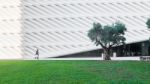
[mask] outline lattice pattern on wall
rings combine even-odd
[[[127,43],[131,43],[136,42],[147,40],[149,37],[150,32],[147,28],[145,24],[146,20],[150,17],[150,0],[20,0],[1,0],[1,2],[5,2],[5,5],[1,6],[2,11],[0,11],[1,25],[0,30],[1,28],[1,36],[3,41],[0,42],[1,48],[2,51],[8,51],[9,52],[2,52],[0,50],[0,55],[6,56],[11,55],[22,56],[25,58],[33,58],[37,47],[40,51],[40,57],[53,57],[72,54],[101,48],[99,47],[95,47],[90,41],[87,37],[87,32],[92,26],[93,22],[98,22],[104,25],[113,23],[117,21],[120,21],[126,24],[128,30],[126,33]]]
[[[96,49],[99,47],[95,47],[90,41],[87,37],[87,30],[88,30],[92,27],[92,23],[94,22],[98,22],[104,25],[107,24],[113,23],[116,21],[120,21],[126,24],[128,29],[127,33],[126,34],[127,39],[127,43],[137,42],[140,41],[147,40],[150,32],[147,29],[145,23],[147,19],[149,16],[150,11],[149,6],[150,0],[140,1],[142,0],[132,0],[128,1],[120,0],[91,0],[93,1],[85,0],[45,0],[41,1],[37,0],[33,1],[29,0],[24,0],[24,30],[29,33],[24,36],[26,37],[31,37],[25,40],[29,42],[25,45],[29,47],[25,49],[32,51],[33,50],[35,50],[33,46],[37,45],[41,45],[37,47],[40,48],[42,56],[48,57],[53,56],[58,56],[63,55],[85,51]],[[32,55],[35,52],[31,53],[27,52],[28,56]]]
[[[22,57],[22,41],[21,43],[22,39],[22,23],[21,25],[22,21],[21,18],[22,18],[21,1],[19,0],[0,0],[0,59],[21,59]]]

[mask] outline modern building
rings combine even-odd
[[[130,53],[129,55],[132,55],[132,51],[131,53],[130,50],[134,51],[138,55],[148,55],[148,43],[146,43],[150,36],[150,32],[147,28],[146,24],[145,24],[147,20],[150,16],[150,0],[0,0],[0,59],[15,59],[30,58],[34,58],[36,50],[38,49],[41,58],[54,57],[68,56],[72,56],[72,54],[76,54],[82,53],[80,55],[84,54],[85,52],[92,53],[98,52],[101,48],[100,46],[96,47],[89,39],[87,36],[87,32],[92,26],[93,22],[98,22],[102,24],[102,25],[111,24],[117,21],[119,21],[125,24],[128,30],[125,35],[127,39],[126,43],[128,44],[126,48]],[[114,50],[118,50],[115,47]],[[133,49],[129,48],[132,47]]]

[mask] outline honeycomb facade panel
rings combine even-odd
[[[145,23],[150,16],[150,11],[149,6],[150,0],[125,0],[127,1],[121,0],[10,0],[0,0],[1,4],[0,10],[0,16],[1,22],[0,26],[1,32],[0,38],[1,42],[0,43],[1,47],[0,56],[3,57],[8,57],[15,56],[18,58],[33,58],[35,55],[35,51],[39,48],[40,57],[54,57],[72,54],[98,49],[101,47],[95,47],[91,42],[87,36],[87,32],[92,26],[93,22],[98,22],[104,25],[113,23],[117,21],[120,21],[126,24],[128,30],[126,33],[127,43],[131,43],[143,41],[148,40],[150,32],[147,28]]]
[[[21,35],[22,31],[22,19],[21,21],[22,16],[21,1],[19,0],[0,0],[0,59],[20,59],[24,58],[22,56],[22,33]]]

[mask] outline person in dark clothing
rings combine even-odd
[[[39,50],[37,48],[35,55],[36,55],[35,59],[39,59]]]

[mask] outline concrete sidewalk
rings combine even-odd
[[[87,58],[82,57],[74,58],[76,57],[72,58],[74,57],[70,58],[40,58],[40,60],[103,60],[103,58],[101,57],[85,57]],[[110,59],[115,60],[134,60],[132,61],[136,60],[134,61],[139,60],[140,60],[140,57],[113,57]]]

